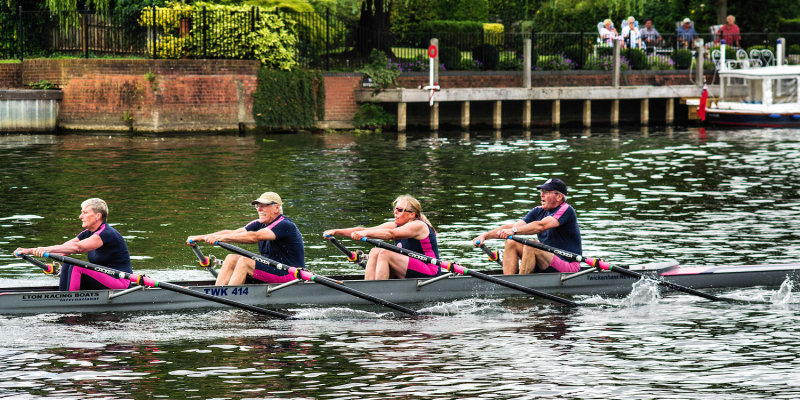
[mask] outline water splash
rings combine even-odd
[[[650,279],[641,279],[632,285],[632,292],[622,301],[621,305],[625,307],[630,307],[632,306],[657,304],[661,296],[658,283]]]
[[[788,276],[782,283],[780,287],[772,297],[771,301],[773,305],[785,307],[792,303],[793,297],[792,291],[795,285],[795,284]]]

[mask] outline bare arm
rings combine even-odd
[[[392,222],[384,224],[378,227],[352,232],[350,237],[355,240],[359,240],[363,237],[385,240],[395,240],[413,238],[420,240],[428,236],[429,231],[427,225],[419,220],[407,223],[399,228]]]
[[[28,248],[19,248],[14,252],[21,254],[31,254],[42,257],[45,253],[52,253],[61,255],[86,253],[100,248],[103,244],[103,242],[99,235],[94,234],[85,239],[80,240],[76,237],[60,245],[56,245],[44,247]]]

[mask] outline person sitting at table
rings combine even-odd
[[[654,50],[660,43],[662,39],[658,31],[654,28],[653,24],[652,19],[649,18],[645,20],[645,26],[640,31],[641,40],[642,40],[645,47],[649,53],[652,53]]]
[[[678,42],[681,47],[687,49],[691,48],[692,42],[697,36],[697,34],[693,26],[692,22],[689,18],[685,18],[677,29],[676,31],[677,37]]]

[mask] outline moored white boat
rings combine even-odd
[[[737,126],[772,127],[793,127],[800,126],[800,98],[797,91],[800,86],[800,66],[781,65],[755,68],[737,69],[724,68],[719,72],[720,90],[718,99],[709,99],[706,109],[706,121],[713,124]]]
[[[126,290],[91,290],[72,292],[58,292],[55,287],[20,287],[16,288],[0,288],[0,314],[63,313],[90,312],[186,310],[209,308],[224,308],[229,306],[162,289],[136,287]],[[433,304],[468,298],[525,296],[529,295],[493,283],[467,276],[450,276],[428,280],[418,279],[397,279],[378,281],[367,281],[351,276],[338,278],[347,286],[395,303]],[[787,279],[800,279],[800,263],[788,264],[681,268],[674,263],[656,263],[630,268],[644,274],[657,275],[668,281],[696,289],[711,289],[761,286],[776,287]],[[279,285],[247,285],[223,287],[214,287],[211,281],[174,282],[200,292],[266,308],[291,308],[307,305],[368,305],[373,303],[322,285],[308,282]],[[529,275],[497,276],[509,281],[555,295],[588,295],[617,296],[629,294],[636,279],[609,271],[593,272],[582,274],[539,273]]]

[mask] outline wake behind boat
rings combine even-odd
[[[70,292],[59,292],[56,287],[30,287],[0,288],[0,314],[69,313],[81,312],[154,311],[190,310],[208,308],[224,308],[228,306],[162,289],[138,286],[123,290],[85,290]],[[430,279],[396,279],[367,281],[355,276],[331,277],[343,282],[347,287],[396,303],[431,304],[470,298],[497,298],[527,296],[519,291],[467,276],[445,275]],[[718,289],[762,286],[777,287],[787,279],[799,280],[800,276],[800,263],[788,264],[700,267],[679,267],[674,261],[632,267],[629,269],[651,276],[658,276],[667,281],[696,289]],[[214,286],[212,281],[173,282],[205,294],[261,307],[285,308],[309,305],[331,306],[336,305],[368,305],[373,303],[317,283],[304,281],[295,281],[283,284],[255,284],[221,287]],[[620,296],[629,294],[636,279],[612,272],[587,269],[573,274],[551,273],[538,273],[526,275],[500,275],[499,271],[488,272],[511,282],[550,293],[569,296],[584,295]]]

